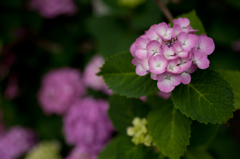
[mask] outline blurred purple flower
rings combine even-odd
[[[77,12],[77,7],[73,0],[31,0],[29,4],[30,9],[37,11],[44,17],[47,18],[53,18],[58,16],[62,14],[68,15],[72,15]]]
[[[57,114],[61,115],[65,113],[73,103],[74,103],[85,94],[85,87],[82,81],[82,79],[80,74],[78,70],[70,68],[60,68],[62,69],[53,70],[49,72],[43,77],[42,84],[41,88],[38,95],[39,102],[43,109],[46,114]]]
[[[109,95],[112,94],[112,91],[108,89],[107,85],[106,84],[101,76],[99,76],[95,75],[99,72],[100,72],[100,68],[103,64],[104,63],[104,59],[101,56],[97,55],[95,56],[94,56],[86,66],[84,72],[84,81],[85,85],[91,88],[96,91],[102,91],[107,94]]]
[[[18,80],[16,76],[10,76],[9,79],[7,86],[5,90],[4,95],[8,100],[11,100],[17,97],[19,94]]]
[[[81,147],[77,146],[79,147],[75,147],[72,151],[66,158],[67,159],[97,159],[98,154],[93,152],[89,152],[89,150],[85,149],[87,148]]]
[[[96,100],[92,98],[86,98],[74,104],[64,118],[64,132],[67,143],[71,145],[76,145],[80,147],[84,150],[88,150],[88,153],[92,153],[90,155],[98,153],[104,146],[109,140],[111,136],[113,131],[113,127],[108,117],[107,112],[109,106],[108,105],[107,101],[101,100]]]
[[[27,129],[18,126],[14,126],[16,127],[13,127],[7,131],[0,134],[0,158],[3,159],[15,159],[21,156],[35,144],[35,136],[33,132],[31,130]]]

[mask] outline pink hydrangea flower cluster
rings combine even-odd
[[[97,100],[89,97],[75,103],[70,109],[64,118],[64,124],[63,129],[65,136],[66,141],[68,144],[77,146],[79,150],[85,154],[85,153],[90,156],[94,156],[99,153],[111,137],[113,131],[113,127],[108,117],[107,112],[109,106],[107,101],[99,99]]]
[[[185,18],[179,18],[173,20],[173,29],[169,25],[164,22],[151,26],[149,30],[146,31],[144,35],[141,36],[131,45],[130,50],[131,53],[134,58],[132,62],[136,67],[136,74],[140,76],[144,76],[149,73],[151,73],[151,78],[158,81],[157,85],[160,91],[168,93],[172,91],[175,87],[181,83],[186,84],[190,83],[191,79],[190,74],[194,72],[197,68],[204,69],[208,68],[210,63],[208,59],[208,55],[212,54],[215,48],[215,45],[212,39],[204,34],[197,36],[194,32],[199,30],[195,30],[191,27],[189,19]]]
[[[83,75],[83,79],[86,86],[91,88],[96,91],[103,91],[105,93],[109,95],[112,94],[112,91],[108,89],[108,88],[105,82],[104,81],[102,76],[98,76],[96,75],[99,71],[100,73],[100,68],[103,64],[104,63],[104,59],[100,56],[99,55],[95,55],[86,66]]]
[[[14,126],[16,127],[13,127],[7,131],[0,134],[0,158],[3,159],[15,159],[20,157],[31,148],[33,147],[36,141],[35,140],[35,134],[30,130],[18,126]]]
[[[85,86],[84,86],[82,78],[78,70],[70,68],[61,68],[59,69],[50,71],[43,77],[42,84],[38,95],[38,99],[43,109],[46,114],[55,114],[62,115],[67,112],[69,108],[85,94],[86,90]]]
[[[31,0],[29,4],[30,8],[39,12],[43,17],[48,18],[53,18],[58,16],[62,14],[69,15],[73,15],[77,10],[76,3],[75,5],[74,0]]]

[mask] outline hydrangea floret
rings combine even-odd
[[[127,130],[127,135],[132,136],[132,140],[131,141],[136,145],[140,144],[144,144],[146,146],[152,146],[153,144],[151,136],[149,134],[147,127],[147,120],[144,118],[135,117],[132,122],[133,126],[134,127],[128,127]]]
[[[145,34],[136,39],[136,41],[131,45],[130,50],[133,57],[132,64],[136,66],[136,74],[140,76],[144,76],[151,72],[151,78],[158,81],[157,86],[160,91],[168,93],[172,91],[175,87],[181,83],[185,84],[189,84],[191,80],[191,75],[197,68],[204,69],[208,68],[210,63],[208,59],[208,55],[212,54],[215,48],[215,45],[212,39],[204,34],[199,35],[199,36],[194,33],[199,30],[195,30],[191,27],[189,19],[185,18],[179,18],[173,20],[173,27],[172,27],[164,22],[151,26],[150,29],[145,32]]]

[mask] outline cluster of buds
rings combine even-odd
[[[197,36],[194,32],[199,30],[195,30],[191,27],[189,19],[185,18],[179,18],[173,20],[173,28],[169,25],[164,22],[151,26],[149,30],[146,31],[144,35],[140,36],[130,47],[130,51],[133,57],[132,64],[136,66],[136,74],[140,76],[144,76],[149,73],[151,73],[151,78],[158,81],[157,85],[160,91],[168,93],[172,91],[175,87],[181,83],[185,84],[189,84],[191,80],[190,73],[193,73],[197,68],[204,69],[208,68],[210,63],[208,59],[208,55],[212,54],[215,48],[213,40],[204,34]]]
[[[136,145],[140,144],[144,144],[145,146],[149,146],[153,145],[152,139],[150,135],[149,134],[147,127],[147,120],[144,118],[142,119],[138,117],[135,117],[132,122],[133,126],[134,127],[128,127],[127,130],[127,135],[134,137],[132,138],[132,142]]]

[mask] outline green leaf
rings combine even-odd
[[[214,159],[206,150],[194,149],[189,149],[191,150],[187,150],[183,158],[186,159]]]
[[[191,77],[192,79],[190,84],[186,85],[181,84],[174,89],[172,93],[172,99],[176,108],[181,110],[180,111],[188,117],[190,117],[194,120],[205,123],[206,124],[210,122],[211,124],[220,123],[218,124],[226,123],[229,119],[233,117],[234,106],[233,105],[234,99],[234,95],[232,89],[228,83],[216,72],[210,69],[205,70],[199,70],[192,74]]]
[[[240,72],[238,71],[220,70],[222,71],[219,70],[218,72],[224,77],[226,78],[226,79],[231,85],[233,89],[233,91],[235,95],[235,99],[234,103],[235,109],[240,109],[240,82],[239,84],[240,78]]]
[[[145,158],[152,159],[159,159],[158,155],[153,152],[152,149],[153,148],[148,148],[143,145],[134,145],[131,141],[131,137],[121,136],[113,139],[112,140],[99,155],[99,159],[147,159]]]
[[[182,18],[188,18],[190,21],[190,25],[194,28],[192,29],[199,30],[199,31],[194,33],[198,34],[196,35],[205,34],[206,34],[204,27],[201,21],[198,17],[195,10],[192,10],[191,12],[184,14],[182,14],[176,17],[175,19],[176,19],[181,17]]]
[[[102,75],[109,88],[110,89],[114,91],[115,93],[129,97],[134,97],[138,98],[142,96],[145,96],[158,91],[157,85],[157,81],[151,80],[150,75],[142,76],[138,76],[135,72],[135,68],[136,68],[131,62],[133,58],[130,52],[128,51],[126,52],[120,53],[112,56],[105,61],[105,63],[101,69],[101,72],[97,75]]]
[[[115,18],[111,17],[97,17],[90,19],[87,27],[89,31],[95,39],[96,37],[97,50],[98,54],[99,54],[106,58],[123,50],[128,50],[133,42],[135,41],[138,36],[139,35],[134,32],[126,31],[126,27],[125,29],[120,22],[120,21]]]
[[[115,128],[121,133],[126,134],[126,129],[128,126],[132,126],[132,120],[136,117],[142,117],[140,118],[146,117],[149,111],[149,109],[148,105],[138,99],[130,98],[123,97],[118,95],[112,95],[110,98],[109,103],[110,101],[110,107],[108,113],[111,120]]]
[[[149,131],[154,143],[155,143],[158,149],[164,156],[168,156],[171,159],[178,159],[183,155],[186,150],[187,145],[189,145],[190,131],[191,120],[183,115],[182,115],[180,111],[174,108],[173,104],[172,103],[168,105],[160,105],[159,109],[156,109],[150,112],[148,116],[148,121]]]
[[[98,159],[116,159],[116,155],[117,145],[118,143],[121,139],[121,137],[116,137],[112,139],[111,140],[105,148],[100,154]]]

